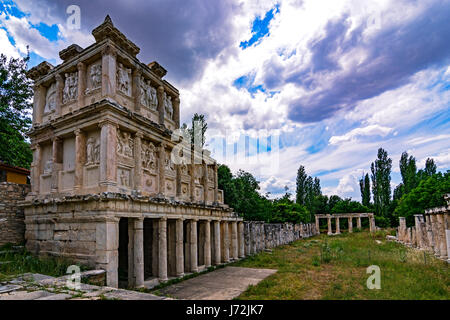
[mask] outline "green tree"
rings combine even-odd
[[[32,108],[31,103],[32,93],[31,82],[26,75],[27,64],[30,58],[20,59],[9,59],[1,53],[0,58],[0,160],[11,165],[29,168],[32,160],[32,155],[29,144],[26,140],[25,136],[31,125],[30,112]]]
[[[304,166],[300,166],[297,173],[296,184],[296,203],[300,204],[301,205],[305,205],[306,192],[306,181],[308,177],[307,176]]]
[[[404,188],[404,193],[409,193],[412,189],[416,187],[416,170],[417,172],[416,162],[415,158],[412,156],[408,156],[408,152],[403,152],[400,159],[399,164],[402,181]]]
[[[375,209],[375,214],[384,218],[385,219],[389,219],[389,212],[391,192],[391,188],[390,183],[391,179],[390,175],[392,167],[392,159],[388,158],[388,154],[383,148],[379,148],[376,161],[371,164],[372,191]]]
[[[359,182],[362,201],[361,200],[362,205],[367,206],[371,205],[370,204],[370,179],[368,174],[363,175],[363,177],[361,178]]]

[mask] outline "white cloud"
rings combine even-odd
[[[4,29],[0,29],[0,46],[2,49],[2,53],[9,57],[17,58],[21,56],[20,55],[18,51],[12,44],[9,39],[7,35],[7,33]]]
[[[357,137],[366,136],[379,136],[384,137],[392,132],[392,128],[385,127],[378,125],[370,125],[368,126],[354,129],[347,133],[341,136],[335,136],[331,137],[329,141],[331,145],[339,144],[339,143],[351,141],[355,141]]]

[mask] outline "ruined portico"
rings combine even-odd
[[[320,230],[320,219],[327,219],[327,235],[340,234],[341,232],[340,223],[340,219],[347,219],[348,223],[348,232],[351,233],[353,232],[353,219],[356,219],[356,223],[357,223],[356,227],[361,230],[361,219],[366,217],[369,221],[369,228],[370,232],[374,232],[376,228],[375,225],[374,213],[339,213],[334,215],[326,214],[315,214],[315,222],[316,230]],[[335,233],[333,233],[332,228],[332,219],[335,219]]]
[[[103,23],[93,31],[95,43],[84,49],[74,44],[60,52],[61,64],[57,66],[44,62],[28,71],[34,83],[33,126],[29,134],[33,153],[31,180],[32,190],[24,203],[27,247],[33,253],[66,257],[87,265],[107,270],[107,286],[118,287],[120,280],[129,286],[142,287],[147,282],[158,282],[243,257],[244,230],[242,219],[223,203],[223,191],[218,189],[217,164],[207,150],[191,150],[190,144],[183,143],[176,133],[180,125],[180,92],[163,78],[167,71],[156,62],[145,64],[136,59],[140,49],[120,32],[108,16]]]

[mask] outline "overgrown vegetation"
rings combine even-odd
[[[450,296],[450,275],[447,263],[436,259],[432,255],[426,254],[422,251],[406,247],[397,243],[385,241],[386,231],[380,231],[372,235],[364,231],[351,234],[345,233],[331,238],[325,235],[306,240],[300,240],[288,245],[276,248],[271,252],[264,252],[250,257],[234,264],[235,266],[277,269],[277,273],[267,278],[255,286],[250,286],[238,299],[264,299],[285,300],[308,299],[437,299],[449,300]],[[367,266],[376,265],[381,268],[381,290],[369,290],[365,284],[370,275],[366,273]]]

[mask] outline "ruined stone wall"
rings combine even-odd
[[[301,224],[283,223],[273,224],[255,221],[244,221],[244,240],[245,254],[246,256],[282,245],[287,244],[299,239],[311,237],[318,234],[314,223],[305,224]]]
[[[3,245],[7,243],[20,243],[24,241],[25,224],[24,221],[24,210],[18,206],[18,203],[24,200],[26,195],[30,190],[30,186],[26,185],[6,182],[2,182],[0,185],[0,245]]]

